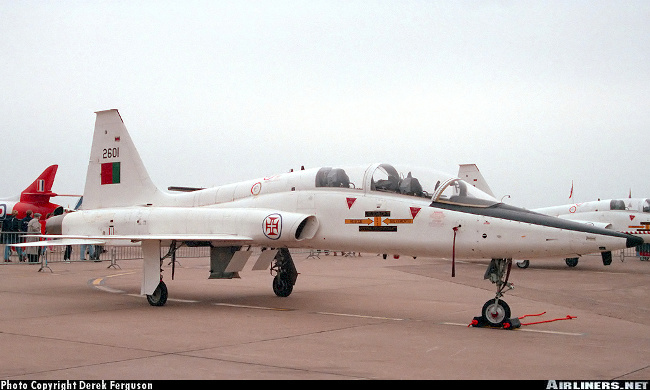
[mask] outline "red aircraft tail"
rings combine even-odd
[[[43,171],[43,173],[29,186],[21,193],[20,202],[39,204],[37,203],[49,203],[50,198],[57,195],[51,191],[56,173],[59,165],[51,165]]]

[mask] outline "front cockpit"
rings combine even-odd
[[[429,200],[434,203],[454,204],[472,207],[488,207],[498,203],[493,197],[479,190],[470,184],[456,177],[432,170],[417,168],[407,168],[385,164],[374,164],[368,167],[336,168],[327,167],[319,169],[316,174],[315,185],[319,189],[325,187],[334,188],[346,188],[415,197]]]

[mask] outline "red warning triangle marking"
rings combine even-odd
[[[355,202],[357,198],[346,198],[347,203],[349,210]]]
[[[633,215],[629,215],[629,217],[631,221],[634,220],[635,216]]]
[[[415,219],[416,215],[418,214],[421,209],[422,208],[416,207],[410,207],[410,211],[413,219]]]

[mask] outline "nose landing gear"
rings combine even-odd
[[[503,294],[514,287],[508,280],[512,264],[512,259],[492,259],[485,274],[484,278],[489,280],[496,285],[497,289],[495,298],[488,301],[484,304],[480,317],[474,317],[471,325],[475,327],[500,327],[506,329],[510,329],[519,328],[521,325],[518,318],[510,318],[511,311],[507,303],[501,299]]]

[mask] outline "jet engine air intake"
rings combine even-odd
[[[66,215],[56,215],[51,217],[46,220],[46,233],[48,234],[57,235],[61,235],[62,233],[62,227],[63,219]]]
[[[296,229],[295,234],[295,238],[297,241],[301,241],[305,239],[309,239],[313,238],[316,233],[318,229],[319,225],[318,221],[315,216],[308,216],[301,221]]]

